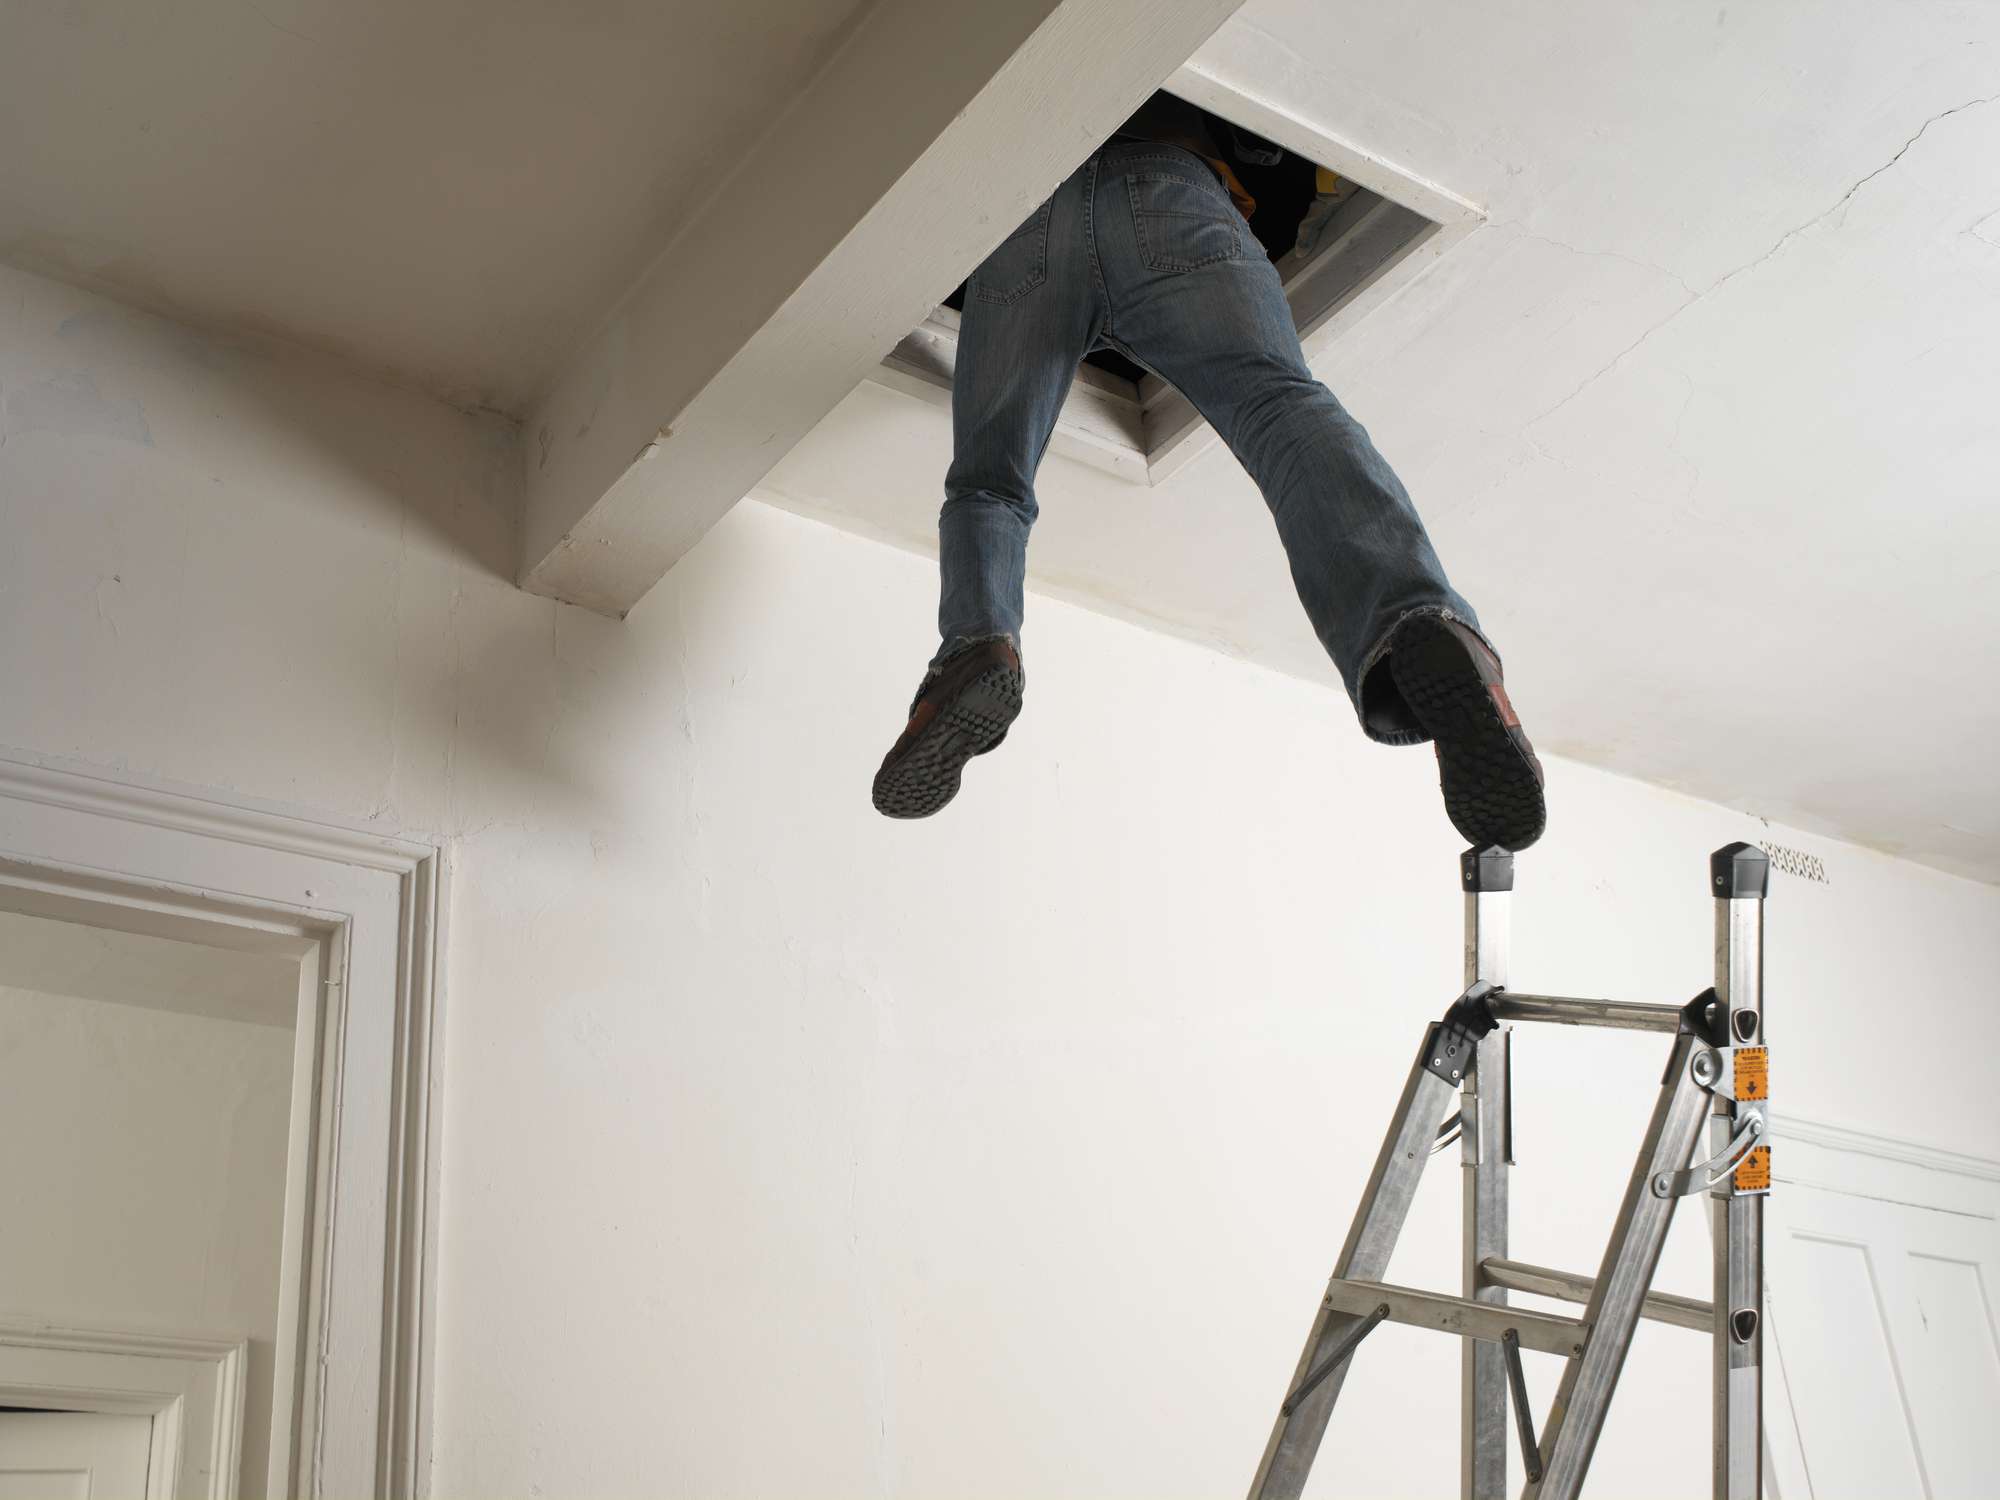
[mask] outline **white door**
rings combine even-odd
[[[91,1413],[0,1411],[0,1500],[144,1500],[153,1422],[150,1417]]]
[[[1994,1320],[2000,1292],[2000,1185],[1982,1175],[1785,1140],[1781,1125],[1779,1156],[1791,1159],[1768,1206],[1767,1302],[1777,1367],[1767,1401],[1772,1487],[1785,1500],[1988,1500],[1998,1493],[1991,1448],[2000,1418],[2000,1329]]]

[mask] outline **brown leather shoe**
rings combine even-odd
[[[1408,618],[1390,642],[1389,664],[1395,684],[1423,728],[1435,742],[1446,809],[1455,828],[1475,847],[1527,848],[1542,835],[1546,824],[1543,771],[1504,688],[1500,662],[1471,629],[1435,614]]]
[[[946,660],[936,676],[927,677],[911,707],[909,723],[884,760],[873,781],[873,805],[884,816],[916,819],[935,813],[955,796],[965,762],[998,746],[1022,708],[1024,676],[1018,653],[1008,640],[998,639],[973,645]]]

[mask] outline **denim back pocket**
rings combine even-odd
[[[1147,267],[1156,272],[1184,272],[1205,265],[1237,258],[1242,254],[1242,220],[1219,183],[1201,184],[1181,174],[1133,172],[1127,176],[1134,225],[1141,257]]]
[[[1000,304],[1012,303],[1042,284],[1047,279],[1049,230],[1052,202],[1046,202],[981,264],[971,277],[972,291],[980,302]]]

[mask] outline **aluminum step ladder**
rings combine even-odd
[[[1506,1490],[1509,1405],[1518,1431],[1529,1500],[1572,1500],[1579,1495],[1638,1320],[1643,1316],[1710,1333],[1713,1341],[1713,1494],[1717,1500],[1754,1500],[1762,1495],[1762,1202],[1770,1187],[1768,1064],[1762,1016],[1762,934],[1769,859],[1755,846],[1735,842],[1711,856],[1709,890],[1715,901],[1715,985],[1684,1006],[1560,998],[1508,989],[1508,910],[1514,857],[1499,847],[1463,854],[1466,990],[1425,1035],[1253,1482],[1250,1500],[1288,1500],[1301,1494],[1357,1346],[1384,1320],[1442,1331],[1462,1338],[1461,1500],[1500,1500]],[[1542,1022],[1663,1032],[1673,1038],[1659,1095],[1595,1278],[1508,1259],[1510,1022]],[[1383,1278],[1427,1160],[1457,1138],[1463,1163],[1463,1296],[1392,1285]],[[1649,1287],[1679,1198],[1699,1192],[1708,1196],[1714,1244],[1713,1302],[1653,1293]],[[1537,1440],[1520,1354],[1526,1348],[1565,1356],[1565,1370]],[[1583,1304],[1581,1317],[1511,1307],[1510,1290]],[[1706,1160],[1689,1165],[1706,1119],[1710,1146]]]

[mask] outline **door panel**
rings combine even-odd
[[[145,1500],[152,1423],[149,1417],[72,1412],[0,1412],[0,1500]]]
[[[2000,1329],[1996,1329],[1993,1291],[2000,1278],[2000,1188],[1985,1171],[1958,1175],[1874,1156],[1788,1143],[1785,1152],[1802,1180],[1780,1177],[1767,1212],[1767,1309],[1776,1357],[1767,1405],[1773,1486],[1784,1500],[1989,1500],[1995,1489],[1990,1447],[2000,1415]]]
[[[1982,1270],[1967,1224],[1945,1224],[1925,1236],[1933,1250],[1910,1250],[1903,1266],[1915,1322],[1906,1341],[1905,1369],[1917,1430],[1927,1460],[1933,1495],[1943,1500],[1995,1494],[1992,1446],[1996,1422],[2000,1422],[2000,1356]]]
[[[1901,1392],[1895,1375],[1891,1336],[1881,1312],[1881,1291],[1867,1244],[1802,1234],[1768,1247],[1770,1316],[1782,1331],[1796,1417],[1816,1500],[1880,1500],[1892,1496],[1916,1497],[1925,1493],[1917,1454],[1900,1414]]]

